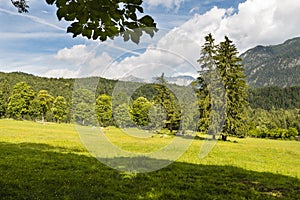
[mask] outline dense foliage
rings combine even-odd
[[[130,110],[134,101],[140,97],[146,98],[151,104],[149,111],[150,122],[147,126],[159,130],[164,127],[170,130],[177,130],[183,127],[190,130],[198,130],[205,133],[209,125],[209,116],[210,98],[204,93],[198,93],[198,101],[192,102],[185,93],[187,87],[172,85],[168,85],[169,89],[159,84],[144,84],[139,87],[140,83],[125,82],[125,85],[137,88],[133,94],[129,97],[131,99],[129,103],[125,104],[127,96],[126,90],[119,94],[112,94],[118,81],[92,77],[84,80],[88,83],[93,83],[96,79],[98,83],[95,94],[86,88],[79,89],[79,91],[73,91],[75,79],[51,78],[38,77],[22,73],[0,73],[0,118],[9,117],[18,119],[37,120],[42,120],[42,114],[40,108],[41,104],[38,100],[38,94],[47,92],[53,98],[44,113],[45,121],[62,122],[75,122],[86,125],[98,125],[99,119],[104,121],[103,126],[133,127],[134,123],[130,114]],[[298,102],[299,102],[299,87],[290,87],[282,88],[266,87],[264,88],[250,88],[248,93],[249,107],[246,112],[248,116],[247,131],[243,136],[274,138],[292,138],[300,132],[300,114]],[[97,110],[94,104],[99,96],[104,94],[113,101],[112,110],[106,108],[107,114],[102,110],[102,117],[97,118]],[[177,98],[183,99],[185,105],[179,104]],[[172,91],[176,91],[176,99],[172,92],[169,91],[172,86]],[[193,109],[192,104],[196,104],[199,110]],[[169,93],[168,99],[162,95]],[[183,110],[189,114],[184,116]],[[172,129],[169,122],[173,122]],[[111,114],[112,111],[112,118],[108,119]],[[99,101],[97,105],[102,105]],[[175,107],[177,112],[173,112]]]
[[[67,32],[73,34],[73,37],[80,35],[89,39],[105,41],[108,38],[114,39],[113,38],[121,35],[125,41],[131,40],[136,43],[139,43],[141,35],[145,33],[153,37],[155,32],[157,32],[156,24],[150,15],[140,16],[144,11],[142,6],[143,0],[88,0],[90,1],[80,0],[75,1],[71,0],[45,0],[50,5],[56,4],[57,10],[56,14],[58,19],[72,22],[70,26],[67,28]],[[11,0],[12,4],[17,8],[19,13],[28,12],[29,7],[26,0]]]
[[[256,88],[252,88],[249,90],[248,101],[252,108],[262,108],[267,110],[274,109],[289,109],[300,108],[300,87],[298,86],[294,86],[292,87],[287,87],[283,88],[277,87],[268,87]]]

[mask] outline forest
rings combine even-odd
[[[127,85],[142,85],[130,96],[130,103],[126,104],[126,92],[119,94],[118,99],[115,99],[112,107],[112,96],[117,80],[110,80],[102,78],[88,78],[84,79],[92,81],[95,79],[99,82],[95,93],[86,88],[81,89],[73,92],[75,79],[51,78],[47,78],[39,77],[19,72],[13,73],[0,73],[0,114],[1,118],[10,118],[30,120],[42,120],[43,117],[47,122],[70,123],[76,121],[82,124],[82,116],[86,116],[85,125],[97,125],[98,122],[102,126],[118,126],[122,127],[134,126],[135,123],[146,128],[153,128],[160,124],[153,124],[149,127],[149,118],[148,114],[151,104],[155,104],[158,100],[153,98],[158,96],[160,88],[155,84],[146,84],[123,82]],[[287,139],[295,137],[300,131],[300,87],[297,86],[282,88],[276,87],[248,88],[248,98],[247,113],[248,117],[247,126],[248,130],[244,136],[267,138],[282,138]],[[201,126],[201,119],[195,120],[199,114],[199,112],[192,111],[188,117],[187,128],[190,129],[197,127],[197,130],[204,130]],[[92,119],[93,115],[85,115],[81,113],[84,111],[88,114],[88,110],[93,110],[94,105],[97,113],[97,119]],[[181,111],[177,110],[177,121],[174,119],[173,129],[178,131],[179,115]],[[73,102],[73,96],[77,99],[82,96],[86,97],[80,102]],[[174,105],[176,105],[176,99],[170,95],[169,100]],[[184,90],[183,86],[172,85],[179,90]],[[195,102],[200,110],[200,106],[199,101]],[[22,109],[17,108],[24,103]],[[139,106],[145,109],[139,110]]]

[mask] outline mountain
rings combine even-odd
[[[171,84],[175,84],[181,86],[186,86],[188,85],[196,79],[191,76],[181,75],[177,76],[171,77],[165,77],[166,80]],[[155,83],[157,77],[153,77],[152,80],[149,80],[141,78],[131,75],[130,75],[120,79],[118,80],[123,81],[131,82],[144,83]]]
[[[180,76],[172,77],[165,77],[166,79],[169,83],[183,86],[186,86],[192,83],[192,82],[196,79],[191,76],[181,75]]]
[[[246,82],[252,87],[277,86],[281,87],[296,86],[300,86],[300,80],[299,76],[300,72],[300,37],[288,40],[282,44],[270,46],[258,46],[247,51],[241,55],[241,56],[247,77]]]
[[[132,82],[143,83],[147,83],[150,81],[141,78],[135,77],[137,76],[130,75],[129,76],[123,77],[118,80],[123,81]]]

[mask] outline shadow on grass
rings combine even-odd
[[[0,198],[3,199],[300,199],[300,179],[269,173],[261,173],[230,166],[198,165],[185,163],[175,162],[169,166],[158,171],[144,174],[134,174],[124,173],[110,168],[102,164],[95,158],[77,154],[69,153],[63,149],[42,144],[26,143],[18,144],[0,143],[0,171],[1,175],[0,182]],[[123,158],[116,158],[111,161],[126,164],[131,159]]]

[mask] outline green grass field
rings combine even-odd
[[[195,139],[189,149],[176,161],[167,167],[150,173],[132,173],[122,172],[108,167],[97,160],[84,147],[74,126],[70,124],[49,124],[43,125],[38,123],[25,121],[18,121],[3,119],[0,123],[0,199],[300,199],[300,142],[293,141],[273,140],[248,138],[244,139],[230,138],[228,142],[219,141],[210,153],[202,160],[198,156],[203,140]],[[174,138],[170,137],[164,138],[157,137],[149,138],[135,138],[125,135],[119,130],[115,128],[110,128],[106,135],[111,142],[128,151],[135,151],[150,152],[158,149],[169,143]]]

